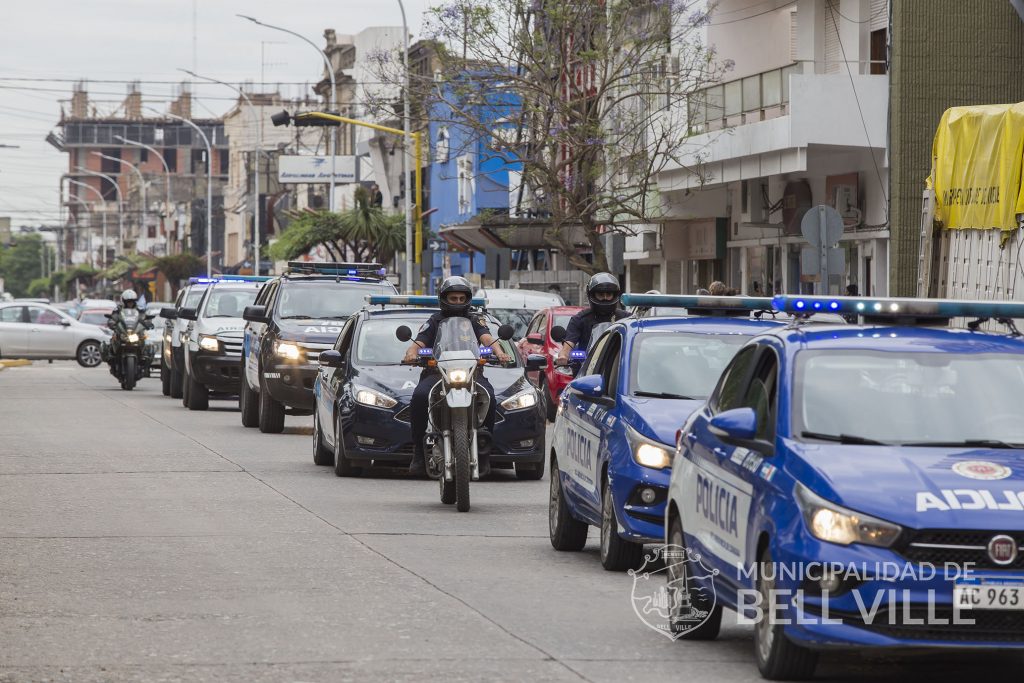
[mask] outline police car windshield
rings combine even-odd
[[[635,338],[632,349],[630,386],[633,395],[705,399],[711,394],[722,372],[738,350],[749,338],[744,335],[706,334],[671,332],[644,332]]]
[[[208,318],[224,317],[235,318],[240,318],[245,307],[251,305],[254,301],[258,292],[256,288],[251,287],[244,289],[215,288],[210,294],[204,306],[203,317]]]
[[[887,444],[931,446],[1024,444],[1024,356],[1009,354],[906,353],[863,351],[809,351],[798,353],[795,380],[794,433],[813,439],[831,435],[851,435]]]
[[[368,295],[386,295],[395,293],[390,286],[357,284],[350,282],[319,281],[314,283],[289,283],[281,288],[277,308],[277,316],[282,319],[310,319],[341,320],[349,317],[364,306]]]
[[[197,287],[193,286],[188,292],[184,298],[182,305],[183,308],[193,308],[197,306],[201,299],[206,287]]]
[[[426,321],[426,317],[410,318],[389,318],[365,320],[360,326],[356,334],[355,345],[357,363],[377,365],[398,365],[401,361],[409,343],[400,341],[396,336],[396,331],[399,327],[404,325],[415,333]]]

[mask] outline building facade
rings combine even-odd
[[[860,292],[878,295],[888,293],[888,82],[886,58],[888,11],[886,0],[801,0],[775,3],[775,8],[753,7],[743,0],[722,0],[713,11],[706,38],[720,59],[733,64],[723,81],[701,91],[691,102],[689,153],[669,164],[658,177],[665,218],[660,225],[626,238],[625,256],[630,289],[691,293],[717,279],[745,294],[822,291],[824,285],[801,267],[801,249],[811,246],[799,230],[802,217],[811,207],[822,204],[837,208],[845,224],[839,244],[844,256],[843,271],[831,273],[827,290],[836,294],[855,284]]]

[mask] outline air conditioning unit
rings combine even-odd
[[[858,198],[856,195],[856,188],[851,185],[840,184],[833,187],[833,206],[844,219],[859,219],[860,213],[858,206]]]

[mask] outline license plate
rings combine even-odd
[[[954,604],[960,609],[1005,610],[1019,610],[1024,611],[1024,584],[976,583],[978,584],[957,584],[954,588]]]

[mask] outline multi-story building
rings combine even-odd
[[[78,84],[69,102],[63,102],[59,130],[47,138],[59,150],[68,154],[68,172],[61,178],[62,200],[66,202],[71,221],[81,229],[68,232],[73,262],[109,265],[116,255],[138,253],[160,256],[185,250],[200,254],[206,251],[206,183],[213,178],[213,248],[216,266],[222,263],[224,228],[222,187],[227,179],[229,163],[227,140],[221,120],[192,118],[191,93],[183,86],[169,113],[192,120],[208,137],[214,152],[208,161],[205,145],[192,128],[174,118],[144,114],[141,93],[132,85],[124,101],[112,103],[90,99],[84,84]],[[97,247],[99,253],[90,260],[87,245],[100,245],[101,239],[90,240],[90,235],[99,235],[106,223],[107,243]],[[87,185],[89,190],[75,183],[64,183],[65,178]],[[206,172],[209,163],[213,176]]]
[[[843,216],[844,228],[839,244],[845,255],[845,269],[830,276],[829,291],[838,292],[855,283],[861,293],[886,294],[889,288],[888,141],[888,95],[887,55],[889,16],[888,0],[777,0],[752,6],[748,0],[721,0],[712,12],[706,38],[721,60],[730,60],[733,66],[724,79],[692,99],[690,152],[657,177],[666,216],[661,225],[626,239],[626,256],[629,284],[634,291],[655,288],[667,292],[692,292],[716,279],[747,294],[807,291],[817,286],[814,274],[801,271],[801,249],[810,245],[800,232],[801,218],[812,205],[832,205]]]

